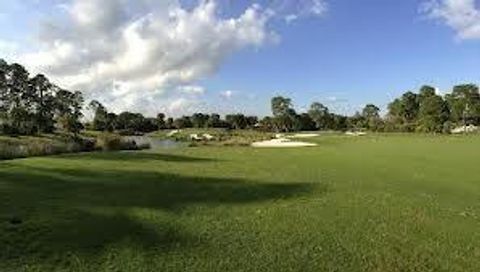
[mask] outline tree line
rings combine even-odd
[[[327,106],[318,102],[312,103],[308,111],[303,113],[297,113],[290,98],[280,96],[272,98],[271,103],[272,116],[262,118],[240,114],[228,114],[223,118],[218,114],[196,113],[192,115],[173,118],[160,113],[155,117],[146,117],[140,113],[124,112],[118,114],[108,111],[106,107],[96,100],[89,103],[87,108],[95,113],[93,120],[84,124],[81,121],[83,116],[84,98],[80,91],[71,91],[58,87],[42,74],[31,77],[28,71],[20,64],[9,64],[0,59],[0,134],[9,135],[30,135],[60,131],[77,134],[83,129],[99,131],[115,131],[125,134],[146,133],[164,129],[203,128],[252,129],[280,132],[324,130],[346,131],[351,130],[363,130],[383,132],[450,132],[453,127],[467,125],[480,125],[480,97],[478,85],[472,84],[456,85],[452,91],[444,96],[438,95],[432,86],[423,86],[417,93],[409,91],[397,98],[389,104],[387,114],[382,117],[380,108],[373,104],[368,104],[360,111],[351,116],[332,113]]]
[[[326,130],[343,131],[352,130],[357,131],[362,130],[380,132],[408,132],[449,133],[455,126],[480,125],[480,96],[478,86],[473,84],[456,85],[450,93],[443,96],[436,93],[435,88],[428,86],[424,86],[416,93],[409,91],[393,101],[388,105],[388,111],[385,116],[381,116],[381,109],[373,104],[368,104],[360,111],[351,116],[342,115],[331,112],[328,107],[321,103],[317,102],[312,103],[308,111],[304,113],[297,113],[290,98],[280,96],[272,98],[271,103],[272,116],[268,116],[261,119],[255,116],[248,116],[241,114],[227,114],[223,120],[219,114],[211,114],[197,113],[190,116],[185,116],[175,119],[171,118],[165,119],[165,114],[160,114],[155,118],[144,118],[141,114],[123,113],[118,116],[112,113],[108,113],[104,106],[94,100],[92,106],[95,110],[95,117],[93,123],[93,130],[126,130],[146,132],[162,129],[207,128],[254,129],[281,132]]]
[[[59,87],[51,83],[46,76],[39,74],[31,78],[28,71],[20,64],[9,64],[3,60],[0,60],[0,134],[13,135],[30,135],[42,133],[52,133],[56,130],[61,130],[76,134],[84,127],[80,121],[83,115],[82,110],[84,99],[82,93],[78,91],[73,92]]]
[[[404,93],[401,97],[394,100],[388,107],[388,114],[385,121],[385,129],[388,131],[417,132],[450,132],[453,127],[460,126],[473,125],[478,126],[480,123],[480,100],[479,87],[474,84],[457,85],[453,88],[452,92],[443,96],[436,94],[435,89],[430,86],[423,86],[418,93],[408,92]]]
[[[258,123],[258,117],[254,116],[246,116],[242,114],[232,114],[226,115],[224,119],[218,114],[214,114],[196,113],[190,116],[184,116],[177,118],[167,117],[162,113],[157,114],[156,118],[146,117],[138,113],[125,112],[118,114],[108,111],[106,107],[99,102],[94,100],[89,104],[89,108],[94,112],[94,116],[93,121],[86,126],[91,130],[100,131],[116,131],[125,134],[146,133],[166,129],[202,128],[218,128],[241,129],[254,129]]]
[[[291,99],[279,96],[272,99],[272,109],[273,117],[266,117],[261,121],[262,126],[277,131],[322,130],[334,130],[338,131],[355,130],[360,130],[380,132],[414,132],[437,133],[450,133],[454,127],[471,125],[480,126],[480,98],[479,87],[474,84],[464,84],[453,87],[452,91],[444,96],[437,94],[435,88],[425,85],[416,93],[409,91],[393,101],[388,105],[388,113],[382,117],[380,108],[373,104],[368,104],[360,111],[351,116],[345,116],[331,113],[325,105],[317,102],[313,103],[307,113],[297,114],[293,108]]]

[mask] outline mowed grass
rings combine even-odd
[[[323,136],[313,140],[319,147],[290,149],[256,149],[244,147],[204,147],[138,152],[80,154],[0,162],[0,271],[478,271],[480,264],[480,137],[427,136],[419,135],[374,135],[365,137]]]

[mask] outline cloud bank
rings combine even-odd
[[[59,3],[56,7],[60,14],[55,19],[44,22],[38,37],[41,46],[38,50],[23,55],[19,60],[35,72],[44,73],[62,86],[83,91],[90,98],[96,98],[108,105],[114,111],[131,110],[142,111],[150,115],[162,110],[172,114],[181,110],[188,111],[197,104],[198,96],[207,92],[200,86],[195,86],[195,82],[214,74],[228,57],[236,52],[245,48],[258,48],[276,40],[277,36],[270,28],[269,22],[285,11],[271,7],[263,8],[256,4],[252,4],[235,17],[226,18],[221,16],[216,1],[202,0],[192,7],[186,8],[177,0],[73,0]],[[294,1],[285,1],[281,8],[287,10],[287,5],[295,4],[292,16],[301,16],[308,13],[319,14],[324,11],[323,0],[302,0],[300,4]]]
[[[190,86],[181,87],[211,74],[217,70],[226,57],[243,48],[261,46],[269,41],[273,36],[266,27],[271,14],[256,5],[252,5],[236,18],[221,19],[217,14],[217,7],[215,1],[203,1],[191,10],[185,10],[177,1],[76,0],[62,7],[66,19],[46,23],[41,34],[42,50],[23,55],[23,62],[36,71],[43,72],[70,88],[83,90],[113,105],[116,110],[133,108],[151,103],[170,90],[179,89],[179,93],[190,92],[204,92]]]

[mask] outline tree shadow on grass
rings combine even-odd
[[[125,151],[121,152],[95,152],[79,154],[67,154],[48,158],[51,159],[61,159],[78,160],[99,161],[109,161],[116,162],[114,161],[133,162],[156,161],[171,162],[211,162],[216,161],[215,159],[194,157],[176,155],[157,153],[130,151]]]
[[[7,204],[0,207],[0,247],[4,249],[0,254],[0,262],[36,259],[44,257],[48,258],[70,252],[84,256],[96,256],[110,245],[127,241],[143,248],[165,251],[172,245],[192,246],[198,239],[194,233],[188,233],[165,218],[152,224],[133,218],[127,211],[136,208],[162,211],[174,216],[190,205],[238,205],[293,197],[308,193],[314,186],[308,183],[274,184],[262,183],[239,179],[224,179],[170,175],[152,171],[128,171],[122,170],[96,171],[92,170],[15,166],[0,169],[0,202]]]

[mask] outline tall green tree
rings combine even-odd
[[[11,109],[16,108],[22,107],[26,107],[29,101],[28,97],[28,93],[27,88],[28,90],[29,75],[28,71],[20,64],[15,63],[10,65],[7,77],[8,99]]]
[[[242,114],[230,114],[225,116],[225,119],[230,128],[235,129],[243,129],[247,128],[248,124],[248,122],[246,116]]]
[[[105,106],[100,103],[99,101],[95,100],[94,100],[89,103],[89,108],[94,112],[94,116],[92,124],[93,128],[93,130],[98,131],[103,131],[110,130],[107,128],[111,128],[108,123],[108,112]]]
[[[30,99],[30,107],[33,112],[39,133],[52,133],[54,130],[54,123],[53,116],[54,118],[55,100],[55,86],[50,82],[46,76],[40,74],[29,80],[28,91],[28,99]]]
[[[323,130],[330,128],[333,120],[328,108],[324,105],[323,104],[318,102],[314,102],[310,107],[308,114],[315,123],[316,125],[316,129]]]
[[[337,114],[331,114],[332,118],[332,125],[330,129],[337,131],[346,131],[348,128],[348,119],[346,116]]]
[[[390,127],[389,130],[406,132],[414,132],[418,123],[418,118],[420,107],[420,96],[412,92],[408,91],[409,92],[404,93],[401,97],[396,99],[389,104],[388,109],[387,122]],[[424,96],[435,92],[434,88],[428,87],[424,87]]]
[[[83,97],[80,92],[72,92],[65,90],[59,88],[50,82],[46,76],[40,74],[30,78],[29,73],[22,65],[14,63],[10,65],[4,61],[0,59],[0,124],[2,133],[13,134],[29,135],[37,133],[50,133],[54,131],[55,124],[72,132],[77,133],[81,126],[80,119],[82,116]]]
[[[7,62],[0,58],[0,134],[10,134],[9,113],[10,109],[9,100],[9,93],[8,82],[7,80],[10,68]]]
[[[451,113],[451,121],[457,124],[461,124],[465,125],[470,124],[479,125],[480,121],[480,95],[478,86],[474,84],[467,84],[463,85],[459,85],[454,87],[452,93],[446,95],[446,99],[450,109]]]
[[[401,114],[405,121],[405,122],[410,124],[415,122],[417,120],[419,112],[419,96],[416,94],[412,92],[406,92],[406,93],[402,95],[401,104],[402,102]],[[425,92],[429,93],[431,89],[425,89]],[[435,92],[434,88],[433,90],[433,94]]]
[[[166,127],[166,120],[165,122],[166,115],[163,113],[158,113],[157,116],[156,120],[157,128],[160,129],[165,129]]]
[[[298,116],[298,121],[299,125],[298,130],[308,131],[312,131],[317,129],[316,123],[315,122],[308,113],[303,113]]]
[[[362,113],[363,117],[367,119],[372,118],[380,118],[380,108],[373,104],[368,104],[363,108]]]
[[[347,118],[347,128],[351,130],[361,130],[365,128],[366,126],[366,121],[364,116],[360,112],[356,112],[354,115]]]
[[[71,92],[67,90],[60,89],[57,93],[56,99],[57,117],[57,121],[60,129],[65,132],[71,133],[76,137],[83,128],[81,121],[83,115],[82,111],[84,100],[82,93],[78,91],[74,92]]]
[[[196,113],[191,116],[191,121],[193,125],[193,127],[198,128],[203,128],[207,127],[209,118],[210,117],[206,114],[200,113]]]
[[[290,110],[292,109],[292,100],[289,98],[284,97],[280,96],[278,96],[271,99],[271,106],[272,112],[274,117],[283,116],[290,114]]]
[[[404,119],[402,113],[403,108],[402,101],[400,98],[396,98],[395,100],[388,104],[388,112],[386,120],[387,127],[387,131],[402,131],[402,128],[401,128],[404,123]]]
[[[174,123],[174,118],[170,117],[168,119],[167,117],[166,123],[165,125],[167,129],[171,129],[175,128]]]
[[[6,87],[3,97],[3,104],[7,113],[5,123],[9,128],[9,132],[13,134],[32,134],[38,131],[35,122],[35,116],[31,109],[33,101],[31,92],[29,92],[29,73],[22,65],[15,63],[6,67],[5,83]]]
[[[380,108],[373,104],[367,104],[363,109],[361,114],[363,118],[364,122],[364,128],[365,128],[372,131],[377,131],[381,129],[382,125],[382,121],[380,115]]]
[[[420,88],[418,98],[418,102],[421,104],[425,98],[426,99],[427,99],[432,97],[436,95],[436,90],[434,87],[427,85],[425,85]]]
[[[213,128],[225,128],[227,125],[227,123],[220,118],[222,117],[218,114],[214,113],[212,115],[211,113],[208,119],[207,126]]]
[[[194,127],[193,126],[191,120],[191,118],[187,116],[183,116],[183,117],[175,119],[173,122],[173,126],[177,129],[181,129]]]
[[[440,96],[435,94],[435,91],[432,92],[432,88],[423,87],[420,93],[419,98],[420,105],[419,112],[418,125],[417,130],[424,132],[443,132],[444,123],[449,119],[449,111],[448,106],[445,100]]]
[[[255,128],[255,127],[259,122],[258,117],[256,116],[247,116],[246,119],[247,124],[247,128],[251,129]]]
[[[273,122],[277,131],[287,132],[299,130],[301,127],[299,117],[293,108],[292,102],[290,98],[286,98],[281,96],[276,97],[272,98],[271,105],[274,118]]]

